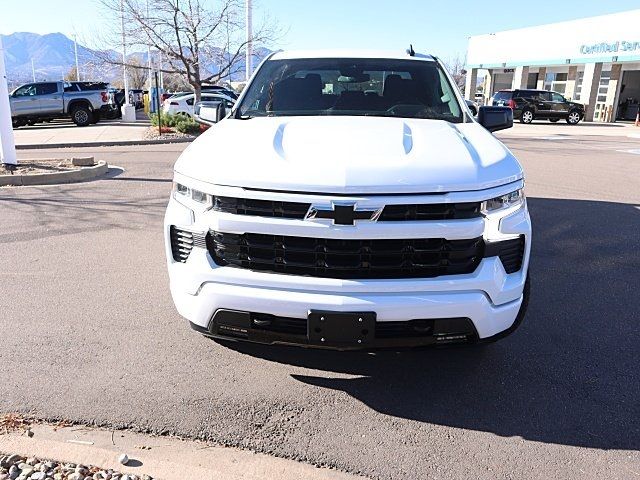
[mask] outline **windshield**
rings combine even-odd
[[[328,58],[324,59],[304,59],[272,60],[265,62],[256,74],[239,108],[239,115],[244,117],[261,116],[337,115],[385,116],[409,118],[439,119],[457,123],[463,121],[462,111],[447,77],[436,62],[413,60]]]

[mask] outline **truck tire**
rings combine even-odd
[[[91,122],[91,116],[92,112],[85,106],[81,105],[72,108],[71,115],[72,121],[78,126],[88,126]]]
[[[90,123],[92,124],[96,124],[100,121],[101,117],[101,115],[100,111],[93,111],[91,115],[91,119]]]

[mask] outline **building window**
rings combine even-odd
[[[575,87],[574,91],[573,100],[578,101],[580,100],[583,81],[584,75],[584,71],[579,71],[581,72],[577,72]]]
[[[611,71],[602,71],[600,79],[598,91],[597,102],[606,102],[609,84],[611,73]]]

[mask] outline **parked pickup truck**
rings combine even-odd
[[[514,156],[491,132],[513,126],[513,113],[509,107],[480,107],[475,119],[442,63],[435,57],[408,52],[358,51],[278,52],[268,57],[259,67],[230,112],[224,102],[198,102],[195,117],[214,125],[183,152],[174,167],[174,185],[165,216],[164,234],[171,292],[178,311],[196,331],[214,338],[341,349],[351,349],[475,343],[493,341],[514,331],[525,315],[529,294],[528,269],[532,229],[524,193],[524,171]]]
[[[14,128],[55,118],[70,117],[77,126],[85,126],[99,121],[102,113],[106,113],[113,108],[109,103],[107,92],[108,84],[100,82],[59,82],[40,82],[23,85],[14,90],[10,95],[11,114]]]

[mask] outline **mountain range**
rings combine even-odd
[[[5,52],[5,61],[9,85],[10,89],[23,83],[33,81],[34,73],[37,81],[50,80],[59,80],[75,66],[75,50],[74,41],[61,33],[52,33],[43,35],[27,32],[17,32],[9,35],[0,35]],[[81,74],[90,80],[112,81],[121,77],[120,68],[102,64],[96,55],[95,51],[78,43],[77,48]],[[254,65],[258,63],[272,51],[265,48],[258,48]],[[147,62],[147,52],[139,52],[130,54],[144,64]],[[244,72],[244,57],[237,62],[235,69],[240,72]],[[230,80],[242,80],[245,75],[239,74]],[[215,71],[213,66],[206,70]],[[119,54],[113,50],[114,56]]]

